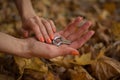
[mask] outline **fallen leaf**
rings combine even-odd
[[[8,75],[0,74],[0,80],[15,80],[14,77]]]
[[[86,54],[81,55],[83,56],[75,56],[75,60],[74,64],[83,65],[87,65],[92,63],[91,56],[93,55],[90,53],[86,53]]]
[[[68,69],[68,73],[70,78],[70,80],[96,80],[91,76],[90,76],[88,72],[83,68],[80,66],[78,67],[74,67],[74,69]]]
[[[112,32],[114,36],[112,36],[116,39],[114,40],[120,40],[120,22],[115,22],[114,21],[113,26],[111,29]]]
[[[117,61],[111,58],[104,56],[102,57],[101,57],[94,61],[91,65],[91,69],[92,73],[91,72],[92,76],[94,76],[96,79],[101,80],[109,80],[114,77],[118,75],[119,73],[120,75],[120,63]]]
[[[15,61],[15,62],[19,68],[21,76],[22,75],[23,75],[25,70],[27,69],[32,70],[34,70],[40,73],[44,73],[44,74],[48,72],[48,68],[45,63],[42,62],[39,58],[35,58],[29,59],[18,57],[14,57]],[[31,72],[30,74],[32,74]]]

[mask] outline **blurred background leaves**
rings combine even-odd
[[[54,21],[58,31],[66,27],[67,24],[71,21],[78,16],[82,16],[87,19],[93,22],[93,26],[90,28],[96,31],[95,35],[83,46],[79,50],[82,55],[77,56],[73,56],[59,57],[48,60],[49,59],[40,58],[36,58],[28,59],[17,57],[16,56],[0,54],[0,80],[119,80],[120,78],[120,25],[120,1],[118,0],[32,0],[32,3],[35,10],[38,16],[51,19]],[[20,31],[21,25],[21,21],[14,3],[13,4],[13,0],[0,0],[0,31],[11,35],[16,37],[21,38]]]

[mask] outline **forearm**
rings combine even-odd
[[[8,35],[0,32],[0,52],[7,53],[15,55],[25,57],[29,55],[25,53],[28,53],[27,49],[27,45],[26,41],[22,40],[23,39],[18,39]]]
[[[35,13],[32,6],[31,1],[32,0],[14,0],[16,4],[17,8],[22,19],[25,19],[33,16],[34,18],[35,14]]]

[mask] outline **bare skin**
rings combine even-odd
[[[22,20],[22,24],[23,24],[22,28],[22,32],[24,37],[28,37],[31,32],[33,32],[38,40],[42,42],[51,43],[51,41],[54,37],[54,33],[56,32],[56,28],[53,21],[52,20],[48,20],[41,17],[37,16],[32,6],[31,1],[32,0],[15,0],[16,5]]]
[[[73,55],[78,55],[79,53],[76,49],[80,48],[80,47],[88,41],[94,33],[94,31],[89,31],[88,28],[92,25],[90,24],[92,23],[88,22],[84,25],[82,27],[78,28],[75,26],[79,25],[79,24],[82,19],[83,18],[79,17],[77,18],[67,26],[67,28],[57,33],[56,34],[56,35],[60,35],[69,40],[73,42],[69,45],[62,45],[58,47],[54,45],[40,42],[34,38],[22,39],[15,38],[11,36],[7,35],[3,33],[0,33],[0,51],[8,53],[19,56],[27,58],[36,57],[42,57],[46,58],[50,59],[48,58],[53,58],[58,56]],[[77,28],[77,32],[76,30]]]
[[[45,44],[44,47],[46,48],[42,49],[43,50],[43,54],[40,55],[38,50],[40,50],[39,42],[35,42],[35,45],[32,46],[32,49],[35,49],[37,50],[33,50],[32,54],[31,55],[37,56],[41,57],[42,56],[46,58],[51,58],[59,56],[72,55],[78,55],[79,53],[76,49],[80,48],[80,47],[86,43],[92,36],[94,33],[95,32],[91,30],[91,31],[88,30],[91,25],[91,22],[88,22],[80,28],[77,27],[82,20],[82,19],[83,18],[79,17],[77,18],[67,26],[67,28],[55,34],[56,35],[60,35],[67,39],[68,40],[72,41],[73,42],[69,45],[62,45],[58,47],[50,44],[47,44],[43,43]],[[44,53],[45,50],[44,49],[47,48],[46,52]],[[30,41],[36,41],[32,39],[31,39]],[[77,32],[76,30],[77,28]],[[37,54],[34,54],[35,53]]]

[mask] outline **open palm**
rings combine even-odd
[[[54,45],[50,44],[42,43],[38,41],[37,41],[34,39],[29,40],[33,43],[34,43],[34,44],[31,49],[32,51],[31,55],[39,57],[49,58],[58,57],[56,56],[71,55],[69,54],[74,55],[78,55],[79,53],[76,49],[80,48],[80,47],[88,41],[94,33],[95,32],[91,30],[90,32],[88,29],[91,25],[91,23],[90,22],[86,22],[83,26],[79,27],[76,26],[80,26],[79,25],[82,20],[82,19],[83,18],[79,17],[77,18],[68,25],[65,29],[60,31],[61,32],[59,32],[54,35],[59,35],[72,42],[70,45],[66,45],[64,44],[58,47]]]

